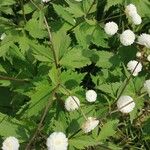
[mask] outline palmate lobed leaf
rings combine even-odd
[[[75,47],[71,49],[70,49],[62,59],[61,58],[60,64],[67,67],[72,68],[79,68],[87,65],[91,63],[90,58],[87,56],[85,55],[87,55],[86,50],[85,50],[80,47]]]
[[[116,132],[117,126],[119,122],[119,120],[117,119],[115,120],[107,120],[107,124],[106,122],[101,128],[101,130],[97,138],[97,140],[104,141],[111,136],[113,136]]]
[[[14,136],[20,140],[20,142],[26,141],[29,135],[28,128],[24,123],[14,118],[12,118],[8,116],[1,113],[0,114],[0,135],[4,137],[13,136]]]

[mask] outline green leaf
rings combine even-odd
[[[87,147],[92,146],[98,145],[98,141],[97,143],[92,137],[88,136],[84,135],[86,136],[79,136],[78,138],[78,136],[75,138],[70,139],[69,142],[70,145],[78,149],[83,149]]]
[[[113,83],[108,83],[107,85],[107,83],[99,85],[97,88],[106,93],[108,93],[112,95],[110,96],[116,97],[117,96],[117,92],[120,87],[122,84],[123,83],[117,82]]]
[[[52,87],[49,85],[48,81],[44,80],[38,83],[37,84],[35,91],[31,91],[28,95],[30,97],[29,106],[28,110],[26,111],[25,116],[32,117],[30,116],[35,116],[39,115],[39,114],[47,104],[47,103],[50,98],[51,90],[52,92]]]
[[[60,60],[63,56],[64,55],[65,55],[71,42],[71,40],[69,36],[70,35],[66,35],[68,34],[63,30],[63,28],[59,30],[60,31],[54,32],[52,34],[52,38],[53,36],[52,40],[54,51],[55,49],[57,59],[59,58]]]
[[[25,27],[26,30],[29,31],[30,35],[34,38],[37,38],[42,39],[47,36],[47,32],[44,28],[44,23],[42,27],[41,26],[40,21],[34,18],[33,18],[31,19],[27,22],[27,23]]]
[[[34,42],[30,40],[31,41],[28,41],[31,48],[32,48],[33,54],[37,60],[47,62],[53,62],[53,56],[52,51],[50,47],[46,45],[42,45],[38,43]]]
[[[92,41],[95,45],[100,46],[105,48],[109,48],[108,44],[107,40],[106,42],[107,37],[103,29],[97,26],[96,26],[93,32],[92,39]]]
[[[17,2],[14,0],[3,0],[5,1],[0,1],[0,6],[6,6],[15,4]]]
[[[69,23],[73,25],[75,25],[75,22],[73,18],[70,13],[65,10],[65,8],[60,5],[53,4],[54,9],[61,18],[62,18]]]
[[[65,9],[69,12],[69,13],[73,15],[73,17],[78,18],[78,17],[82,17],[85,13],[83,12],[81,3],[78,3],[72,2],[69,0],[65,0],[68,4],[70,6]]]
[[[84,0],[82,1],[83,7],[83,11],[84,9],[85,14],[90,13],[87,11],[90,11],[88,10],[92,8],[90,7],[94,5],[93,4],[94,0]],[[96,9],[95,8],[95,10],[96,10]]]
[[[97,138],[97,140],[104,141],[111,136],[112,136],[116,133],[116,129],[119,122],[119,120],[117,119],[115,120],[108,120],[107,123],[105,123],[101,129],[101,130]]]
[[[104,51],[97,51],[96,54],[97,54],[99,58],[96,64],[98,67],[107,68],[109,68],[118,63],[119,60],[116,55],[116,58],[112,52]]]
[[[29,2],[25,4],[24,4],[23,8],[24,6],[23,10],[24,8],[24,14],[28,14],[34,11],[36,8],[31,2]],[[21,10],[17,13],[22,14],[23,14],[23,11]]]
[[[24,140],[28,139],[29,133],[27,130],[27,129],[26,125],[23,125],[22,122],[21,122],[14,118],[12,118],[8,116],[1,113],[0,114],[0,135],[6,138],[6,137],[10,136],[14,136],[20,140],[20,142],[22,141],[26,141]]]
[[[68,71],[63,71],[61,74],[61,81],[66,88],[69,89],[73,89],[78,86],[79,86],[81,82],[85,75],[85,73],[78,73],[74,71],[70,70],[66,70]]]
[[[91,63],[90,60],[87,55],[86,51],[83,50],[79,47],[75,47],[73,48],[69,51],[67,52],[65,56],[61,59],[60,64],[67,67],[75,68],[79,68],[87,65]]]

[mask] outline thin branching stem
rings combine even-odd
[[[56,54],[54,47],[52,43],[52,37],[49,25],[48,24],[47,20],[44,14],[44,20],[46,27],[46,28],[48,32],[49,37],[49,41],[51,45],[50,46],[52,51],[55,64],[56,68],[59,68],[59,66]],[[41,8],[32,0],[30,0],[33,5],[40,11],[41,11]]]
[[[19,79],[11,77],[8,77],[0,75],[0,80],[6,80],[11,81],[24,82],[29,82],[31,80],[27,79]]]
[[[25,150],[30,150],[30,148],[33,142],[37,136],[42,126],[44,120],[48,112],[50,107],[53,103],[54,102],[53,98],[55,97],[56,90],[58,89],[59,85],[58,85],[53,89],[52,94],[53,95],[51,95],[47,104],[45,107],[44,111],[42,115],[39,123],[36,129],[36,130],[33,135],[29,142],[26,146]]]

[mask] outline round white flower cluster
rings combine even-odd
[[[66,99],[65,103],[65,107],[67,111],[73,111],[79,108],[80,104],[80,100],[75,96],[70,96]]]
[[[8,137],[7,137],[2,144],[2,150],[18,150],[19,148],[19,143],[18,139],[12,136]]]
[[[147,92],[149,95],[150,98],[150,79],[148,80],[146,80],[144,84],[144,87]]]
[[[86,100],[89,102],[95,102],[97,98],[97,93],[93,90],[88,90],[86,93]]]
[[[62,132],[53,132],[47,139],[46,146],[47,144],[48,150],[67,150],[68,144],[68,139],[64,133]]]
[[[128,29],[129,30],[125,30],[120,36],[120,41],[124,46],[128,46],[134,43],[135,39],[135,34],[132,32],[134,31],[132,31]]]
[[[118,110],[122,112],[123,113],[129,113],[133,110],[135,106],[135,102],[133,100],[130,96],[122,96],[118,99],[117,104]]]
[[[98,126],[99,122],[99,120],[97,120],[97,119],[92,117],[88,117],[88,118],[84,124],[82,126],[82,130],[86,133],[90,132],[95,128]]]
[[[136,6],[132,4],[130,4],[126,6],[125,11],[125,12],[127,15],[132,21],[135,25],[138,25],[142,23],[142,20],[140,15],[138,14]]]
[[[133,76],[137,76],[140,71],[141,73],[142,69],[142,64],[141,63],[136,61],[137,60],[133,60],[129,61],[127,65],[127,69],[130,70]]]
[[[111,22],[106,23],[104,29],[106,33],[107,34],[112,36],[113,35],[117,33],[118,29],[118,25],[114,22],[113,21]]]
[[[148,48],[150,48],[150,34],[142,33],[138,38],[138,44],[142,45]]]
[[[43,3],[47,3],[51,0],[42,0]]]

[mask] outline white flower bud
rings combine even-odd
[[[96,128],[99,123],[99,120],[96,120],[96,118],[90,117],[89,116],[87,120],[82,126],[82,128],[85,133],[87,133],[91,131],[95,128]]]
[[[46,146],[47,144],[48,150],[67,150],[68,144],[68,138],[66,138],[66,135],[64,133],[60,132],[53,132],[47,139]]]
[[[114,22],[109,22],[105,24],[104,31],[105,29],[106,34],[111,35],[113,35],[117,33],[118,29],[118,25]]]
[[[134,24],[136,25],[140,25],[142,22],[141,16],[138,14],[136,14],[131,17]]]
[[[150,34],[142,33],[144,34],[141,34],[138,38],[138,44],[143,45],[148,48],[150,48]]]
[[[136,55],[137,58],[139,58],[143,55],[142,54],[141,52],[137,52]]]
[[[79,108],[80,104],[80,103],[79,99],[75,96],[70,96],[66,99],[65,103],[65,107],[67,110],[68,111],[74,111],[74,110]]]
[[[135,102],[133,100],[130,96],[122,96],[118,99],[117,104],[118,110],[122,112],[123,113],[129,113],[133,110],[135,106]]]
[[[133,76],[137,76],[139,72],[141,72],[142,71],[142,64],[137,62],[138,61],[132,60],[128,62],[128,64],[127,64],[127,69],[131,71],[131,73],[133,72]],[[136,67],[136,70],[135,67]],[[137,65],[137,64],[139,64]],[[134,71],[134,72],[133,71]]]
[[[147,92],[149,95],[150,98],[150,79],[148,80],[146,80],[144,84],[144,87]]]
[[[2,144],[2,150],[18,150],[19,148],[19,142],[17,138],[10,136],[11,137],[7,137]]]
[[[134,4],[130,4],[126,6],[125,11],[126,14],[131,17],[135,14],[137,14],[137,9],[135,5]]]
[[[134,43],[135,37],[135,35],[131,30],[127,29],[129,30],[125,30],[120,36],[120,41],[124,46],[128,46]]]
[[[93,90],[88,90],[86,93],[86,100],[89,102],[95,102],[97,98],[97,93]]]

